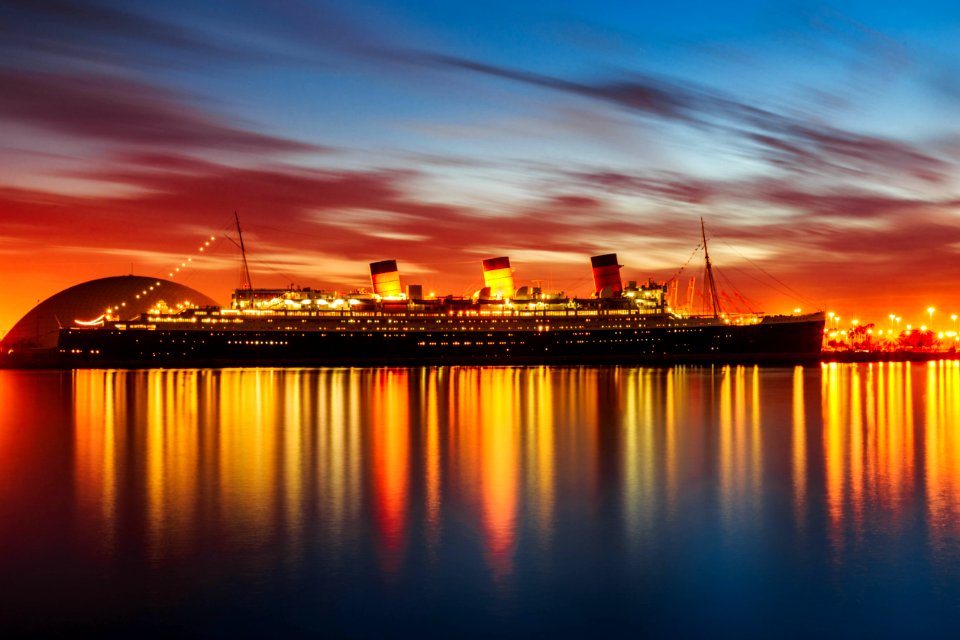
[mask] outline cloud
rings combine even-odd
[[[464,70],[480,74],[600,100],[626,108],[672,120],[696,121],[695,97],[680,88],[648,78],[595,84],[573,81],[527,71],[494,65],[461,57],[427,52],[402,52],[398,59],[419,65]]]
[[[631,174],[609,170],[599,170],[595,171],[570,172],[569,176],[581,185],[616,193],[637,194],[672,203],[706,204],[717,196],[721,186],[706,181],[679,174],[670,174],[660,173],[651,175]]]
[[[705,205],[691,213],[724,219],[733,227],[748,227],[756,225],[743,225],[732,212],[737,210],[764,211],[763,219],[755,222],[761,226],[793,220],[814,222],[827,219],[836,227],[862,226],[866,224],[885,224],[891,219],[906,215],[951,216],[960,201],[954,197],[941,197],[914,192],[913,197],[901,190],[894,192],[882,185],[851,186],[840,183],[824,185],[770,177],[761,177],[726,181],[702,179],[674,172],[621,172],[608,169],[581,169],[560,174],[579,188],[595,192],[622,194],[669,205],[674,212],[689,210],[689,205]]]
[[[9,213],[0,224],[0,234],[16,228],[17,237],[31,237],[50,246],[72,244],[75,236],[89,237],[93,247],[118,247],[155,251],[187,242],[198,225],[216,229],[229,228],[232,210],[238,208],[253,248],[261,237],[289,243],[291,250],[305,251],[313,247],[359,262],[395,256],[452,273],[480,258],[477,247],[562,252],[585,255],[621,242],[624,232],[641,231],[642,223],[625,224],[622,216],[614,215],[603,199],[574,193],[543,197],[494,216],[462,205],[422,201],[416,194],[420,173],[409,171],[323,171],[284,166],[249,168],[228,167],[172,155],[140,156],[140,162],[156,162],[155,170],[146,165],[94,173],[99,179],[132,187],[132,195],[109,197],[71,196],[8,188],[0,190],[0,208]],[[464,267],[464,275],[476,269]]]
[[[902,197],[880,192],[857,189],[813,190],[800,189],[779,181],[761,181],[748,185],[742,185],[736,197],[755,204],[769,204],[787,208],[809,221],[820,219],[832,221],[836,226],[863,226],[863,222],[874,224],[884,224],[891,219],[906,215],[946,213],[955,205],[955,200],[947,200]]]
[[[320,151],[318,146],[253,132],[221,122],[213,115],[189,106],[176,93],[153,86],[112,76],[83,74],[71,75],[12,71],[0,68],[0,117],[54,132],[87,139],[154,148],[225,150],[255,153],[282,153]]]
[[[480,286],[480,258],[510,255],[522,284],[541,277],[548,288],[583,294],[589,290],[589,256],[613,251],[620,255],[625,278],[667,280],[675,275],[698,243],[700,210],[669,209],[670,215],[637,216],[618,198],[651,196],[660,203],[689,205],[691,195],[708,205],[707,229],[715,264],[763,309],[794,308],[780,290],[766,288],[759,265],[814,300],[856,299],[882,281],[884,291],[898,291],[904,309],[919,280],[944,284],[960,275],[960,231],[953,222],[954,201],[896,197],[871,192],[806,190],[787,181],[761,180],[737,183],[694,182],[677,173],[621,174],[600,171],[556,172],[554,193],[516,201],[495,215],[460,204],[425,201],[418,196],[422,174],[412,170],[325,171],[280,165],[237,168],[173,153],[125,154],[113,170],[93,169],[90,176],[131,187],[124,195],[101,197],[54,194],[38,190],[0,188],[0,237],[17,237],[20,243],[6,247],[5,260],[60,274],[51,291],[93,277],[129,272],[161,274],[190,254],[199,262],[177,279],[221,299],[236,283],[237,250],[224,235],[234,236],[232,210],[239,209],[255,281],[261,286],[302,285],[338,289],[368,285],[367,261],[397,258],[406,282],[417,282],[442,292],[468,293]],[[744,203],[786,211],[781,217],[763,216],[746,225],[716,211],[735,211]],[[218,239],[203,256],[195,254],[195,243],[213,234]],[[693,263],[681,274],[686,278],[699,272]],[[43,258],[28,254],[43,245]]]
[[[191,65],[213,62],[232,62],[236,64],[279,59],[279,51],[264,51],[260,43],[244,42],[194,26],[198,16],[193,15],[194,24],[185,24],[155,17],[129,2],[50,0],[9,0],[0,5],[0,49],[8,63],[15,62],[19,68],[42,68],[51,63],[66,63],[72,66],[95,65],[128,68],[138,65],[171,66],[187,64],[185,56],[189,57]]]
[[[514,201],[495,214],[463,204],[423,200],[418,191],[424,174],[411,170],[326,171],[288,166],[231,167],[174,154],[123,155],[123,168],[93,171],[91,177],[131,187],[133,195],[111,198],[72,199],[48,194],[5,190],[8,211],[24,210],[22,218],[12,214],[5,223],[37,221],[43,231],[104,221],[99,230],[106,232],[111,216],[126,219],[124,212],[137,211],[137,217],[124,224],[147,225],[163,222],[163,230],[145,240],[166,243],[187,228],[212,220],[219,229],[235,208],[254,233],[285,238],[304,248],[320,240],[346,257],[363,260],[377,253],[431,256],[420,260],[442,266],[446,261],[459,262],[482,246],[585,254],[640,243],[642,238],[680,254],[696,243],[699,216],[707,213],[708,225],[718,236],[760,245],[802,247],[818,252],[832,232],[840,238],[870,230],[879,234],[873,247],[861,246],[854,252],[867,254],[879,247],[898,251],[897,226],[906,218],[916,225],[941,225],[953,215],[957,200],[898,196],[888,193],[852,188],[818,189],[783,180],[761,179],[733,182],[705,181],[674,173],[630,174],[609,171],[556,171],[549,188],[539,198]],[[610,197],[618,194],[667,205],[671,215],[640,216]],[[745,209],[766,209],[767,214],[746,224],[729,213]],[[942,234],[929,237],[931,244],[939,244]],[[688,209],[690,205],[709,205],[709,209]],[[117,240],[128,240],[127,230]]]
[[[590,99],[652,119],[689,126],[724,136],[732,136],[742,148],[754,150],[759,158],[782,171],[826,175],[834,175],[838,172],[856,176],[893,178],[899,180],[907,176],[926,183],[941,183],[953,171],[954,165],[943,158],[906,142],[846,130],[749,104],[709,88],[679,81],[637,74],[599,81],[576,81],[454,56],[423,52],[408,52],[398,57],[411,64],[469,72]]]
[[[944,159],[904,142],[847,131],[825,125],[812,126],[789,118],[767,116],[754,121],[761,127],[761,132],[747,135],[759,147],[760,155],[779,168],[800,173],[816,173],[828,175],[839,173],[870,178],[892,177],[897,180],[909,176],[926,183],[943,183],[954,166]]]

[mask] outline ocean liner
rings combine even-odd
[[[820,358],[825,314],[768,315],[722,313],[703,236],[706,265],[704,298],[710,301],[710,314],[676,313],[668,303],[668,283],[622,281],[616,253],[592,257],[594,294],[586,298],[572,298],[527,286],[516,287],[508,257],[483,260],[484,287],[470,297],[424,295],[417,284],[402,289],[396,260],[370,263],[371,289],[344,294],[303,288],[271,289],[251,288],[244,253],[245,284],[234,292],[230,306],[175,309],[155,308],[130,320],[107,315],[91,326],[74,326],[60,330],[57,353],[61,365],[75,367],[286,366],[326,366],[484,364],[604,364],[765,362],[781,364],[816,361]]]

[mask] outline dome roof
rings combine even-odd
[[[198,306],[212,306],[217,304],[213,299],[189,287],[167,280],[130,275],[95,279],[66,289],[48,298],[36,306],[15,324],[1,342],[5,348],[17,346],[40,348],[51,348],[56,346],[59,327],[73,325],[75,320],[87,321],[96,319],[108,308],[119,307],[119,315],[124,318],[132,318],[148,310],[160,301],[172,306],[187,301]]]

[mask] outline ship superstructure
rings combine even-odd
[[[69,366],[347,365],[704,362],[738,361],[789,362],[819,359],[824,321],[823,313],[783,316],[723,315],[716,306],[712,315],[679,315],[668,306],[668,285],[651,281],[623,283],[616,253],[592,257],[594,292],[589,298],[572,298],[530,286],[516,286],[508,257],[483,260],[484,286],[471,297],[423,296],[422,287],[410,284],[404,292],[395,259],[370,263],[371,289],[343,294],[307,288],[261,289],[249,287],[249,274],[242,288],[235,290],[229,308],[154,309],[134,319],[108,318],[98,327],[73,327],[61,330],[58,352]]]

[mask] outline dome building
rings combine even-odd
[[[0,353],[6,354],[23,349],[50,349],[56,346],[59,328],[96,320],[110,308],[113,315],[123,318],[133,318],[162,303],[170,307],[188,303],[198,307],[218,305],[214,300],[194,289],[172,281],[141,276],[127,275],[95,279],[66,289],[41,302],[19,320],[0,342]]]

